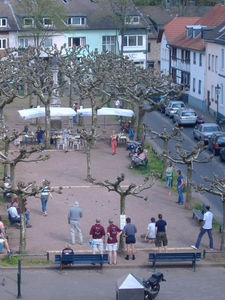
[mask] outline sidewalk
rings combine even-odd
[[[54,200],[49,200],[47,205],[48,217],[43,217],[41,210],[41,200],[32,197],[28,198],[28,207],[31,211],[31,220],[32,228],[27,229],[27,253],[44,253],[48,251],[61,251],[66,243],[71,243],[69,228],[67,221],[67,213],[73,205],[75,200],[79,201],[80,206],[84,214],[81,224],[84,240],[83,245],[76,244],[72,247],[75,252],[87,252],[91,250],[89,244],[89,230],[95,222],[96,217],[101,217],[101,224],[107,229],[109,218],[114,218],[115,224],[119,225],[120,210],[119,205],[119,196],[114,192],[109,192],[104,188],[93,186],[85,181],[86,175],[86,155],[79,151],[70,150],[68,154],[54,149],[43,153],[48,153],[52,156],[48,161],[39,163],[19,164],[16,171],[18,178],[23,181],[36,180],[39,185],[44,178],[50,179],[53,187],[63,186],[63,195],[54,194]],[[177,204],[177,193],[168,196],[166,186],[157,180],[155,184],[151,189],[145,190],[142,194],[149,197],[148,201],[130,196],[126,200],[126,216],[129,216],[138,229],[136,246],[137,250],[136,260],[125,261],[123,255],[118,257],[118,264],[124,267],[133,265],[138,266],[150,265],[147,260],[149,251],[155,252],[154,245],[149,245],[139,237],[145,232],[151,217],[156,217],[161,212],[168,225],[168,231],[169,251],[194,251],[190,246],[195,243],[199,232],[199,223],[192,218],[192,212]],[[102,181],[108,179],[115,182],[118,175],[125,172],[125,180],[123,185],[128,185],[134,182],[139,184],[143,181],[144,177],[128,169],[130,161],[124,145],[118,146],[116,155],[112,156],[109,140],[112,131],[116,126],[117,120],[110,118],[109,123],[105,126],[107,139],[97,143],[97,147],[91,151],[92,177]],[[14,227],[9,227],[9,234],[10,248],[17,252],[19,245],[19,230]],[[9,124],[17,124],[17,128],[25,122],[18,118],[16,112],[6,112]],[[220,236],[218,232],[213,232],[214,250],[220,250]],[[201,245],[199,250],[208,249],[208,236],[204,235]],[[7,220],[6,204],[1,204],[0,208],[3,218]],[[99,124],[103,129],[103,116],[99,120]],[[64,121],[63,127],[67,126]]]

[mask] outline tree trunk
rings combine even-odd
[[[79,115],[78,118],[78,124],[79,126],[83,126],[84,124],[84,122],[83,117]],[[84,100],[81,96],[80,98],[80,104],[79,109],[82,105],[83,108],[83,102]]]
[[[144,122],[145,110],[140,107],[139,108],[138,118],[137,131],[137,140],[140,141],[140,140],[143,135],[143,124]]]
[[[3,132],[1,133],[4,133],[5,124],[4,123],[4,115],[3,108],[0,108],[0,127]],[[4,137],[4,134],[3,135]]]
[[[92,127],[93,129],[92,134],[93,136],[97,136],[98,118],[97,120],[97,107],[96,100],[94,99],[91,100],[92,104]],[[96,140],[93,139],[92,141],[92,145],[94,148],[96,144]]]
[[[162,177],[165,178],[166,176],[167,161],[167,159],[165,156],[163,159],[163,172]],[[168,140],[167,139],[163,140],[164,142],[164,150],[167,151],[168,149]]]
[[[16,164],[10,164],[10,171],[11,183],[13,189],[16,185],[16,183],[15,172]]]
[[[223,209],[223,219],[222,230],[221,245],[220,250],[223,251],[225,250],[225,202],[223,198],[222,197]]]
[[[19,251],[20,253],[24,253],[26,250],[26,224],[25,215],[24,204],[24,200],[21,195],[18,195],[19,206],[20,212],[20,240]]]
[[[7,140],[5,143],[5,149],[4,154],[7,158],[8,157],[9,151],[9,143]],[[4,179],[7,175],[8,171],[8,164],[5,163],[4,166]]]
[[[121,215],[125,215],[125,205],[126,195],[124,193],[120,193],[120,213]],[[120,241],[119,250],[118,248],[119,252],[122,252],[125,247],[124,239],[123,235],[120,235]]]
[[[87,143],[87,150],[86,148],[87,154],[87,179],[86,179],[89,183],[92,179],[91,172],[91,157],[90,152],[91,146],[91,142],[88,138]]]
[[[74,89],[74,85],[72,80],[70,80],[70,87],[69,102],[69,107],[73,108],[73,99]]]
[[[191,190],[191,184],[190,184],[192,176],[192,172],[191,163],[190,163],[188,164],[187,165],[187,184],[186,199],[185,208],[189,209],[191,205],[191,199],[192,195]]]
[[[51,106],[47,105],[45,107],[46,118],[45,116],[45,124],[46,140],[46,148],[50,148],[50,143],[51,133],[51,129],[50,114],[50,107]]]

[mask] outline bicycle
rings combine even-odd
[[[121,120],[119,125],[117,125],[116,130],[115,128],[116,133],[125,133],[125,132],[129,133],[130,127],[129,129],[130,125],[130,124],[124,120],[123,119]]]

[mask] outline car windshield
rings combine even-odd
[[[225,143],[225,136],[222,136],[218,137],[218,138],[217,142],[220,143]]]
[[[185,107],[184,104],[179,103],[177,104],[173,104],[172,107],[175,108]]]
[[[195,112],[184,112],[183,111],[182,116],[196,116]]]
[[[216,126],[208,126],[210,127],[205,127],[203,131],[206,132],[215,132],[220,131],[218,127]]]

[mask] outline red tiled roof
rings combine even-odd
[[[197,21],[196,21],[194,25],[200,25],[209,27],[218,26],[225,21],[225,5],[219,4],[217,4],[206,14]],[[192,36],[186,37],[186,33],[184,32],[172,40],[169,44],[174,46],[196,50],[204,50],[205,46],[205,42],[201,39],[201,34],[196,38],[192,38]]]
[[[161,27],[162,29],[163,27],[166,37],[167,41],[171,41],[183,32],[185,32],[186,28],[185,26],[188,25],[192,25],[196,23],[200,18],[201,17],[177,17],[175,18],[166,24]]]

